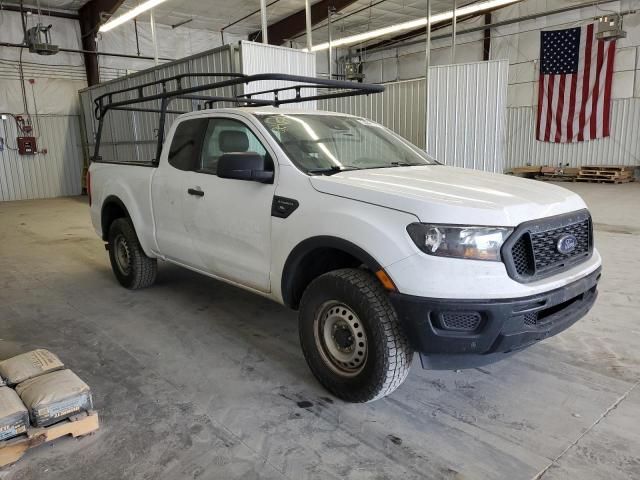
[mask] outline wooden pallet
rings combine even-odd
[[[14,463],[20,459],[25,453],[29,449],[54,440],[64,436],[81,437],[98,430],[99,426],[99,421],[97,411],[90,411],[88,412],[83,412],[57,424],[47,427],[35,427],[27,429],[26,433],[12,439],[4,441],[0,441],[0,468]]]
[[[620,166],[598,165],[594,165],[592,166],[585,166],[581,167],[581,170],[604,171],[613,172],[629,172],[633,173],[634,167],[630,166]]]
[[[610,183],[614,184],[629,183],[634,181],[634,177],[629,177],[621,178],[623,177],[613,178],[598,178],[582,177],[580,176],[576,178],[576,181],[582,182],[599,183]]]
[[[601,183],[611,183],[615,184],[632,182],[634,179],[634,167],[625,166],[595,165],[584,166],[580,169],[577,180],[582,182]]]

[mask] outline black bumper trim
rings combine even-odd
[[[563,331],[585,315],[593,305],[597,297],[597,284],[601,276],[601,269],[600,268],[585,277],[561,288],[540,294],[521,298],[486,300],[444,299],[418,297],[391,292],[390,298],[406,333],[414,349],[420,353],[424,368],[467,368],[489,363],[504,358],[504,354],[517,351]],[[438,323],[437,318],[440,312],[478,312],[482,319],[477,329],[471,332],[463,332],[443,329]],[[525,314],[535,314],[538,323],[530,325],[525,322]]]

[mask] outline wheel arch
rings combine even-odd
[[[281,279],[281,291],[283,303],[292,309],[297,309],[303,292],[308,284],[320,275],[339,268],[349,267],[364,266],[374,273],[383,268],[374,257],[356,244],[342,238],[330,236],[316,236],[301,241],[290,253],[285,262]]]
[[[103,202],[101,210],[101,221],[102,239],[107,242],[108,238],[108,233],[111,223],[118,218],[126,218],[133,222],[126,206],[122,200],[117,195],[109,195]]]

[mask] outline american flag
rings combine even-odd
[[[613,68],[616,45],[616,40],[607,41],[595,39],[595,23],[584,26],[561,30],[541,32],[541,52],[536,136],[537,140],[558,143],[570,143],[606,137],[610,134],[610,115]]]

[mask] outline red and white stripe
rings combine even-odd
[[[611,91],[616,44],[616,40],[606,41],[596,39],[594,24],[590,24],[581,28],[578,72],[574,74],[539,75],[538,112],[536,128],[536,140],[558,143],[569,143],[606,137],[610,135],[610,123]]]

